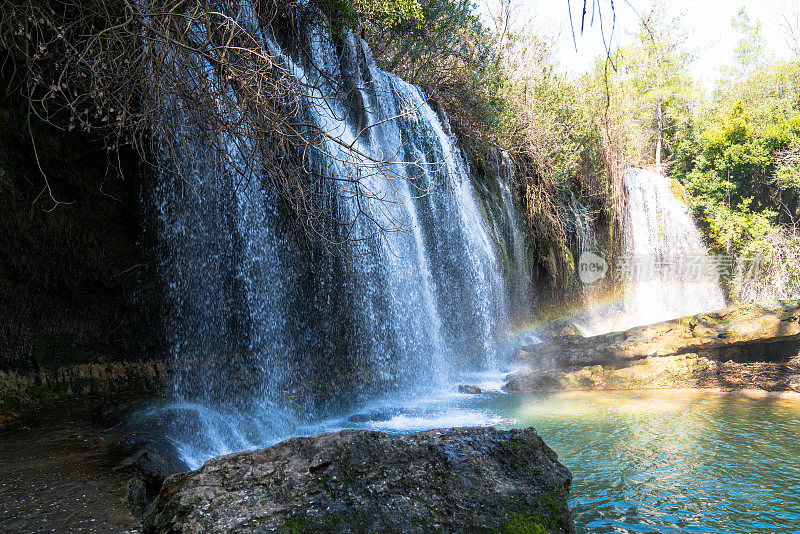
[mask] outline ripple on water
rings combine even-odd
[[[800,496],[796,490],[800,479],[800,446],[797,439],[800,404],[773,398],[752,399],[734,395],[687,391],[658,391],[650,392],[617,392],[520,396],[514,400],[521,424],[535,425],[547,443],[559,453],[560,459],[574,474],[571,504],[579,532],[726,532],[736,533],[767,532],[800,533]]]

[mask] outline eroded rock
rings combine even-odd
[[[114,468],[114,472],[124,474],[131,477],[128,482],[128,491],[127,500],[132,511],[138,514],[144,513],[160,491],[165,480],[172,474],[187,471],[188,467],[180,458],[174,446],[164,438],[146,432],[134,431],[125,435],[117,444],[130,454],[120,465]]]
[[[717,362],[692,354],[638,360],[630,366],[617,369],[607,368],[600,365],[589,366],[573,371],[544,371],[531,369],[509,374],[503,389],[508,392],[527,392],[606,389],[650,389],[674,387],[694,387],[712,382],[717,372]]]
[[[233,454],[212,459],[199,470],[170,476],[165,482],[152,513],[145,520],[145,532],[416,532],[570,532],[574,530],[567,504],[571,475],[533,429],[501,431],[487,427],[427,431],[409,436],[390,437],[384,433],[365,430],[347,430],[310,437],[293,438],[266,449]]]
[[[785,344],[790,350],[794,343],[800,343],[800,303],[782,305],[747,305],[634,328],[623,332],[617,332],[589,337],[568,337],[522,348],[514,355],[518,361],[542,369],[552,368],[572,370],[586,366],[597,365],[614,368],[627,366],[632,361],[650,357],[656,357],[695,353],[714,359],[714,354],[725,350],[742,358],[747,358],[750,352],[754,352],[753,361],[757,361],[770,353],[771,345],[778,343]],[[774,351],[773,357],[791,357],[789,353],[780,350]]]
[[[800,366],[793,364],[800,349],[800,303],[777,305],[749,305],[718,311],[591,337],[564,337],[518,350],[515,357],[518,362],[527,364],[530,369],[508,375],[504,390],[511,392],[524,392],[591,389],[641,389],[675,387],[718,387],[726,389],[758,388],[773,391],[791,390],[800,391]]]

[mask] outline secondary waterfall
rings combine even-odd
[[[570,192],[570,197],[571,223],[575,238],[576,251],[579,255],[583,253],[595,251],[597,244],[596,234],[592,222],[592,217],[587,208],[578,201],[574,194]]]
[[[312,251],[311,259],[281,232],[281,211],[256,161],[221,162],[200,138],[186,150],[180,181],[168,173],[159,174],[155,199],[162,264],[170,306],[166,324],[177,370],[174,388],[176,402],[158,410],[170,416],[164,433],[179,445],[191,466],[213,455],[261,446],[302,430],[335,406],[342,388],[368,395],[383,391],[433,387],[449,383],[455,371],[491,367],[496,359],[496,339],[506,325],[507,305],[497,250],[478,205],[469,170],[444,119],[432,110],[421,90],[376,67],[365,42],[347,34],[337,48],[325,34],[313,31],[308,38],[308,54],[291,54],[269,40],[270,53],[301,83],[314,88],[302,101],[300,122],[330,134],[311,155],[313,170],[319,175],[319,196],[337,217],[353,223],[348,241],[341,249]],[[386,160],[393,179],[368,172],[354,164],[350,146],[367,158]],[[167,102],[175,130],[192,128],[181,112],[181,102]],[[352,193],[355,184],[373,190],[373,200]],[[344,86],[354,88],[345,98],[336,97]]]
[[[625,173],[624,182],[627,199],[624,244],[626,254],[618,267],[619,274],[631,280],[626,287],[624,310],[628,327],[647,324],[718,309],[725,308],[725,297],[719,285],[718,266],[709,256],[699,232],[686,208],[672,189],[668,178],[650,171],[632,168]]]
[[[506,263],[508,301],[512,314],[523,319],[530,316],[530,307],[532,302],[531,291],[532,282],[528,248],[521,214],[513,187],[517,180],[515,164],[507,151],[498,149],[493,165],[498,197],[497,210],[488,209],[488,214],[501,247]]]
[[[720,263],[710,256],[686,206],[678,197],[682,192],[677,184],[675,191],[668,177],[646,170],[630,168],[624,173],[623,184],[627,199],[624,220],[623,252],[615,261],[613,276],[617,284],[621,284],[624,292],[622,299],[607,300],[595,285],[584,286],[583,293],[586,308],[575,314],[574,319],[585,335],[595,335],[673,319],[723,308],[726,304],[724,294],[719,285]],[[596,237],[590,224],[585,223],[589,213],[573,199],[577,254],[583,253],[595,246]]]
[[[572,249],[573,257],[580,262],[580,258],[586,253],[595,253],[599,252],[593,217],[587,208],[570,191],[570,201],[568,223],[573,238]],[[599,295],[599,289],[596,284],[584,286],[581,292],[583,309],[576,313],[573,322],[581,331],[582,335],[593,335],[607,332],[614,329],[613,324],[619,314],[608,310],[598,309],[597,302]]]

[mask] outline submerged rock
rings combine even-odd
[[[310,437],[295,437],[266,449],[238,453],[212,459],[197,471],[173,475],[166,480],[151,514],[145,519],[144,532],[399,532],[574,532],[567,502],[572,476],[533,429],[500,431],[489,427],[423,431],[409,436],[391,437],[384,433],[365,430],[347,430]]]
[[[466,394],[481,394],[482,392],[479,386],[475,385],[458,385],[458,392]]]
[[[581,330],[574,322],[566,320],[556,320],[545,324],[536,330],[534,331],[538,339],[546,340],[546,341],[563,338],[576,337],[583,337],[583,334]]]
[[[355,423],[376,422],[380,422],[387,421],[391,419],[391,415],[387,413],[381,412],[370,412],[368,413],[364,413],[354,414],[349,417],[346,421]]]
[[[558,324],[556,330],[556,337],[583,337],[583,335],[579,328],[573,322],[565,321]]]

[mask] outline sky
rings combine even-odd
[[[667,0],[667,10],[672,15],[682,14],[688,37],[686,45],[695,58],[691,66],[691,74],[710,89],[719,75],[720,66],[732,63],[734,49],[740,37],[730,24],[740,8],[744,6],[750,18],[762,21],[762,34],[765,40],[767,56],[771,59],[790,59],[793,53],[785,41],[781,17],[786,13],[800,17],[800,0]],[[580,32],[580,16],[584,0],[517,0],[519,16],[524,20],[530,20],[535,33],[554,39],[556,46],[556,56],[562,69],[573,74],[581,74],[589,70],[598,56],[605,56],[598,17],[591,27],[588,20],[582,36]],[[633,33],[637,31],[640,18],[652,4],[651,0],[615,0],[616,26],[611,42],[616,47],[628,45],[633,41]],[[603,8],[603,29],[608,40],[611,26],[609,0],[599,0]],[[568,1],[572,8],[577,52],[569,24]],[[587,20],[592,12],[587,6]]]

